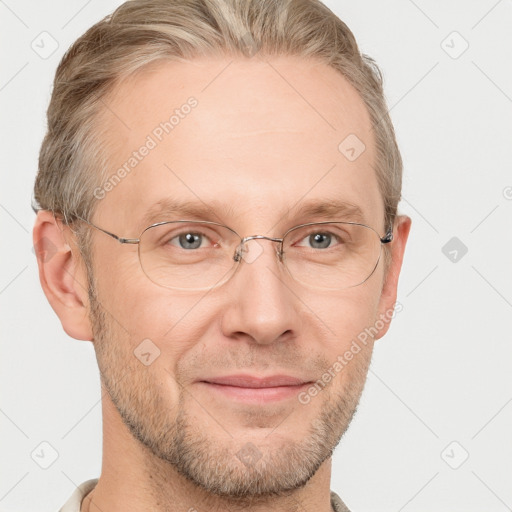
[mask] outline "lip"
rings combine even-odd
[[[309,382],[304,379],[302,379],[286,375],[276,375],[264,377],[260,377],[251,375],[237,374],[239,375],[232,375],[205,379],[201,382],[230,386],[233,386],[247,388],[265,388],[285,386],[295,386]]]
[[[209,389],[208,390],[231,401],[235,401],[244,403],[261,405],[267,403],[296,397],[299,392],[311,383],[311,381],[285,375],[276,375],[265,377],[260,377],[248,375],[233,375],[228,376],[209,378],[198,383],[205,386]]]

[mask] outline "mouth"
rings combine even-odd
[[[206,387],[211,392],[228,400],[246,403],[261,404],[293,398],[304,389],[311,384],[311,381],[294,377],[283,375],[277,375],[266,377],[260,377],[248,375],[232,375],[199,381],[198,384]]]

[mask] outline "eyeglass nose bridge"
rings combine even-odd
[[[275,242],[279,242],[279,247],[276,251],[279,261],[283,261],[283,238],[277,238],[260,235],[252,235],[254,236],[243,237],[240,243],[235,251],[233,258],[235,262],[239,262],[242,258],[244,244],[248,241],[255,239],[266,239]]]

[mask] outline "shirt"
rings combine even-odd
[[[59,512],[80,512],[81,503],[87,494],[93,490],[99,479],[92,479],[82,483],[73,493],[68,500],[60,510]],[[331,490],[330,493],[331,501],[331,505],[334,512],[350,512],[339,496]]]

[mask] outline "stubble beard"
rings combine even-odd
[[[250,442],[233,439],[227,435],[222,439],[210,436],[201,430],[188,413],[187,404],[193,400],[186,388],[181,385],[178,403],[169,407],[161,395],[153,373],[136,359],[130,351],[123,350],[123,341],[130,342],[105,311],[98,300],[93,282],[89,284],[90,316],[93,327],[94,343],[102,383],[131,435],[144,446],[149,454],[146,470],[155,473],[156,466],[167,466],[207,493],[237,502],[285,495],[306,485],[326,459],[330,457],[349,425],[356,411],[364,386],[372,351],[359,353],[343,370],[346,384],[336,395],[326,388],[314,400],[325,400],[317,418],[312,420],[301,440],[296,442],[280,435],[280,443],[270,449]],[[297,416],[305,405],[298,405],[287,419],[302,427],[303,423]],[[278,435],[278,428],[268,436]],[[329,393],[328,398],[321,397],[325,393]]]

